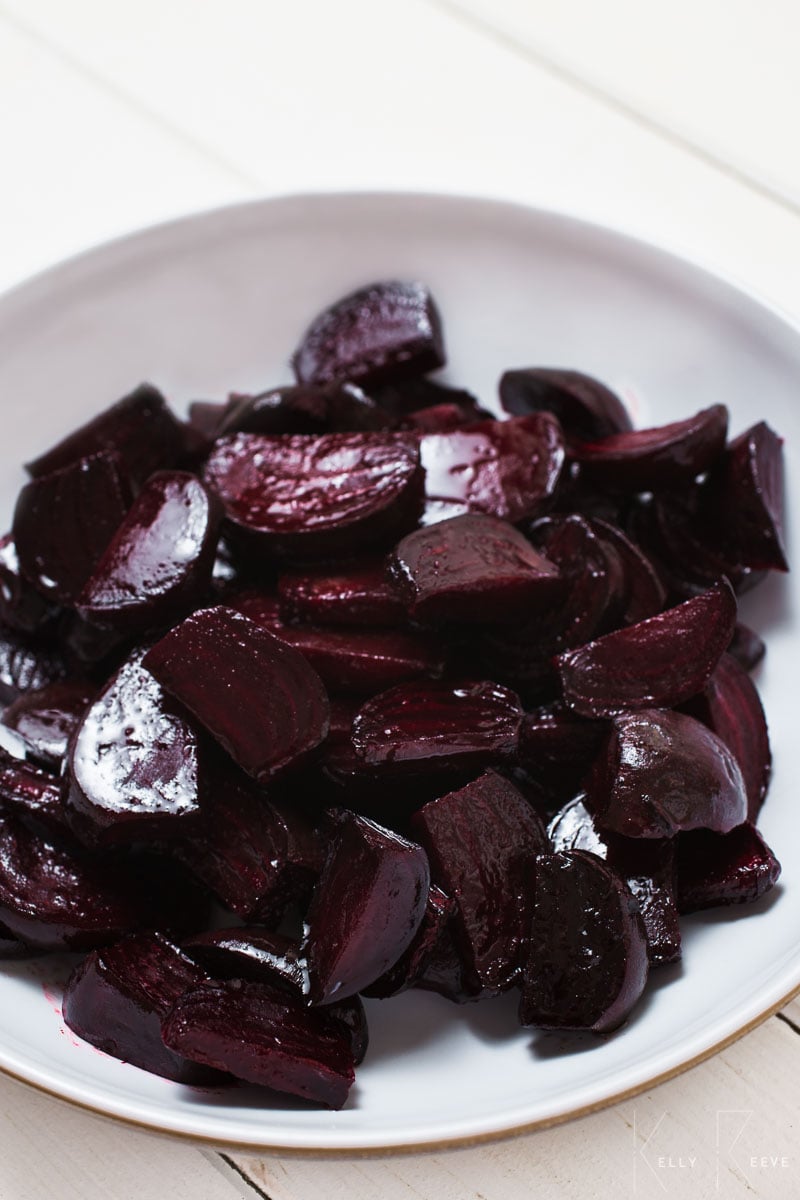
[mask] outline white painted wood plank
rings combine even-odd
[[[239,1166],[274,1200],[419,1200],[526,1200],[541,1195],[551,1200],[583,1200],[615,1196],[651,1200],[665,1196],[697,1200],[704,1198],[790,1200],[800,1194],[800,1160],[797,1153],[796,1126],[799,1090],[800,1036],[775,1017],[704,1065],[623,1104],[560,1127],[472,1148],[383,1158],[312,1159],[234,1156]]]
[[[562,69],[578,77],[652,121],[799,203],[800,199],[800,159],[790,151],[800,99],[797,53],[800,37],[800,9],[790,0],[672,0],[669,5],[642,4],[639,0],[559,0],[558,5],[545,0],[441,0],[444,6],[474,15]]]
[[[368,0],[311,0],[292,6],[277,0],[127,0],[111,6],[100,0],[2,0],[0,8],[144,112],[160,114],[170,127],[257,180],[266,191],[358,187],[421,188],[478,192],[570,209],[675,246],[735,276],[800,315],[800,226],[795,215],[643,127],[640,123],[596,100],[425,0],[405,0],[403,5],[377,5]]]
[[[214,205],[251,193],[253,188],[239,172],[220,165],[90,79],[55,53],[0,18],[0,148],[3,184],[0,194],[0,289],[79,249],[136,227],[190,210]]]

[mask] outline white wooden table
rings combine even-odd
[[[800,159],[796,122],[800,101],[797,61],[800,18],[793,0],[676,0],[660,8],[630,0],[418,0],[294,0],[0,0],[0,288],[76,251],[142,224],[241,198],[309,189],[398,188],[482,193],[567,209],[674,247],[741,282],[800,319]],[[225,1200],[260,1194],[279,1200],[360,1200],[414,1196],[429,1200],[527,1200],[531,1197],[797,1197],[800,1193],[796,1124],[800,1091],[800,1001],[703,1065],[628,1102],[561,1127],[470,1149],[402,1156],[344,1159],[227,1155],[123,1128],[0,1078],[0,1200],[114,1200],[119,1197]]]

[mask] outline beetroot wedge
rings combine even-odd
[[[788,570],[783,529],[783,513],[784,509],[782,439],[764,422],[759,422],[731,442],[724,455],[711,474],[704,490],[704,515],[714,534],[726,546],[729,557],[749,568]]]
[[[51,622],[57,611],[51,603],[29,583],[22,573],[16,548],[11,533],[0,539],[0,623],[24,634],[34,634]]]
[[[524,796],[505,778],[489,770],[468,786],[427,804],[413,816],[412,825],[429,854],[433,878],[455,902],[454,933],[466,967],[468,988],[476,994],[489,994],[507,989],[517,981],[522,962],[530,912],[528,901],[532,891],[535,859],[548,845],[542,822]]]
[[[68,759],[69,803],[75,829],[90,845],[180,835],[199,818],[202,784],[200,735],[183,711],[142,664],[143,652],[137,652],[124,664],[86,710],[73,737]]]
[[[38,477],[65,467],[77,460],[102,452],[114,452],[119,455],[129,476],[137,483],[143,483],[155,470],[174,466],[183,452],[184,436],[181,425],[169,409],[161,393],[150,385],[144,384],[70,434],[46,452],[27,464],[30,476]]]
[[[596,482],[623,491],[653,491],[661,488],[680,487],[708,469],[723,452],[727,435],[728,411],[724,405],[713,405],[689,418],[656,428],[613,434],[597,441],[583,443],[573,449],[585,475]]]
[[[520,1006],[520,1023],[546,1029],[590,1030],[596,1033],[610,1033],[626,1020],[644,990],[648,972],[647,942],[637,904],[625,883],[596,856],[581,850],[538,857],[534,874],[533,907],[527,960],[525,965]]]
[[[589,790],[590,806],[602,828],[634,838],[668,838],[683,830],[705,827],[723,834],[741,823],[747,816],[747,798],[741,770],[730,748],[700,721],[679,712],[653,709],[616,715],[605,751],[599,756]]]
[[[631,418],[621,400],[604,385],[592,377],[576,371],[550,368],[529,368],[506,371],[500,379],[499,388],[501,403],[506,412],[518,416],[547,411],[557,417],[566,436],[572,441],[593,441],[632,430]]]
[[[586,720],[557,704],[550,704],[525,714],[520,729],[518,757],[521,764],[554,796],[574,795],[589,772],[607,735],[607,722]]]
[[[758,691],[747,673],[730,654],[724,654],[704,690],[686,704],[686,711],[707,725],[731,750],[742,772],[748,799],[748,820],[754,823],[765,800],[771,773],[771,752],[767,724]]]
[[[74,462],[58,470],[36,478],[22,488],[17,499],[13,522],[13,535],[22,573],[41,593],[56,603],[71,605],[75,603],[86,581],[128,510],[133,495],[119,456],[101,453]]]
[[[66,662],[58,649],[44,641],[0,627],[0,704],[10,704],[23,694],[40,689],[63,678],[67,672]]]
[[[292,361],[297,379],[302,383],[322,384],[338,380],[348,380],[363,384],[391,382],[422,374],[442,366],[445,360],[440,316],[428,289],[419,283],[391,281],[375,283],[345,296],[317,316],[306,331]]]
[[[589,523],[609,552],[615,554],[622,566],[624,583],[625,605],[623,620],[625,624],[634,624],[660,613],[666,604],[666,590],[654,567],[643,551],[615,525],[599,518],[593,518]]]
[[[406,618],[405,607],[387,577],[383,559],[366,561],[348,568],[286,573],[279,578],[278,589],[281,616],[284,620],[313,624],[361,627],[366,626],[393,627],[404,624]]]
[[[428,682],[404,684],[386,691],[366,703],[357,714],[352,726],[352,743],[358,759],[368,766],[383,767],[388,770],[481,765],[513,753],[517,745],[522,714],[518,697],[511,690],[486,681],[457,684]]]
[[[238,434],[218,440],[203,472],[207,485],[222,499],[232,536],[253,553],[311,559],[349,553],[386,542],[414,526],[421,507],[423,475],[420,466],[418,439],[410,433],[340,433],[312,436],[272,437],[254,434]]]
[[[480,513],[472,513],[442,521],[433,526],[417,530],[401,540],[389,560],[389,570],[412,618],[424,622],[460,621],[484,623],[495,622],[547,607],[561,597],[562,583],[557,568],[534,549],[522,534],[505,521]]]
[[[149,651],[144,661],[146,668],[197,717],[244,770],[262,781],[304,759],[325,740],[329,726],[329,702],[320,678],[302,655],[241,614],[222,606],[197,612],[175,628]]]
[[[162,1023],[162,1036],[166,1047],[182,1057],[227,1072],[240,1079],[303,1098],[332,1109],[342,1108],[354,1079],[354,1061],[349,1039],[339,1023],[325,1011],[307,1009],[289,995],[264,984],[234,980],[200,986],[180,997]]]
[[[362,816],[342,811],[334,841],[308,911],[303,949],[308,969],[308,994],[311,1004],[326,1005],[357,993],[387,972],[409,947],[422,921],[429,892],[430,872],[427,857],[420,846]]]
[[[680,912],[687,913],[715,906],[753,902],[773,887],[781,874],[781,865],[756,828],[749,823],[745,823],[724,834],[703,830],[681,834],[677,841],[677,887]]]
[[[736,602],[730,585],[724,580],[702,594],[662,613],[604,636],[577,649],[561,654],[555,659],[566,703],[582,716],[596,717],[612,715],[618,710],[677,705],[696,694],[705,686],[732,636],[736,620]]]
[[[425,474],[426,523],[470,512],[482,512],[514,523],[537,516],[551,504],[564,462],[564,441],[557,421],[545,413],[500,422],[492,420],[442,434],[429,434],[422,437],[420,451]]]
[[[174,471],[157,473],[150,477],[104,552],[78,598],[77,611],[86,620],[132,634],[170,622],[200,601],[210,584],[222,512],[220,504],[191,473]]]
[[[392,418],[357,386],[351,383],[320,386],[305,384],[274,389],[259,394],[232,397],[218,423],[215,437],[240,432],[266,434],[314,434],[330,432],[353,432],[394,428]]]
[[[205,972],[176,946],[160,934],[130,936],[109,947],[92,951],[73,971],[66,986],[62,1006],[65,1024],[79,1036],[108,1054],[155,1074],[189,1085],[214,1086],[226,1081],[219,1073],[186,1060],[166,1047],[161,1037],[161,1021],[184,992],[196,987],[207,978]]]
[[[728,652],[739,664],[745,671],[751,671],[763,661],[766,651],[766,644],[759,634],[742,623],[737,623],[734,633],[728,648]]]
[[[0,747],[0,807],[34,823],[34,828],[57,832],[66,830],[68,823],[68,816],[64,801],[64,789],[63,780],[25,760],[16,758]]]
[[[27,755],[50,770],[59,771],[66,754],[68,743],[96,690],[84,682],[75,680],[63,680],[22,696],[6,709],[2,717],[2,724],[13,730],[24,740]]]
[[[455,903],[436,884],[431,884],[422,921],[414,937],[405,952],[390,969],[362,991],[366,997],[383,999],[400,993],[419,984],[431,962],[455,912]]]

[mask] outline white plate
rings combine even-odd
[[[624,394],[642,424],[660,423],[722,400],[730,406],[734,432],[763,417],[785,436],[793,507],[797,506],[800,444],[800,334],[775,314],[733,287],[662,251],[573,219],[492,201],[412,195],[348,195],[283,198],[196,216],[120,240],[53,269],[0,300],[0,395],[2,399],[2,498],[8,513],[22,476],[18,464],[144,378],[162,386],[177,404],[286,381],[288,357],[311,314],[354,286],[382,277],[417,277],[430,283],[445,316],[451,379],[490,397],[503,368],[534,364],[571,366],[594,373]],[[776,754],[774,782],[761,827],[785,866],[781,886],[750,910],[714,912],[687,920],[683,967],[658,971],[630,1026],[607,1040],[576,1040],[518,1030],[512,997],[461,1009],[427,993],[369,1004],[372,1045],[347,1108],[336,1114],[259,1098],[254,1091],[197,1094],[104,1056],[65,1032],[58,1010],[56,965],[47,960],[0,968],[0,1068],[65,1098],[153,1128],[255,1147],[338,1149],[396,1147],[489,1135],[578,1113],[674,1072],[754,1023],[800,985],[800,822],[796,818],[796,683],[800,673],[795,577],[771,580],[743,604],[744,617],[769,637],[769,653],[760,678]]]

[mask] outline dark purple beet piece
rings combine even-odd
[[[625,624],[634,624],[657,614],[664,608],[667,598],[666,590],[654,567],[643,551],[636,545],[615,525],[599,518],[592,518],[589,522],[590,526],[610,552],[615,553],[622,566],[625,592],[625,610],[622,618]]]
[[[567,586],[564,604],[549,615],[549,623],[541,627],[541,634],[549,640],[550,652],[577,645],[619,624],[626,598],[626,581],[623,566],[618,554],[600,537],[579,513],[565,515],[559,514],[543,518],[533,524],[530,530],[530,537],[546,556],[559,567]]]
[[[391,769],[479,765],[512,754],[516,750],[522,714],[519,698],[511,691],[491,681],[455,683],[427,682],[402,684],[375,697],[361,708],[353,723],[352,741],[357,757],[368,766]]]
[[[492,413],[481,407],[476,397],[468,391],[448,385],[424,376],[418,376],[390,384],[370,388],[370,394],[382,408],[398,419],[408,418],[416,414],[423,414],[428,410],[445,408],[457,409],[463,417],[463,424],[494,418]]]
[[[468,973],[454,938],[454,915],[445,922],[426,962],[423,973],[416,986],[423,990],[435,992],[453,1003],[462,1004],[475,1001],[481,998],[480,988],[468,982],[466,977]]]
[[[72,605],[128,510],[132,495],[121,461],[117,455],[101,453],[77,460],[60,469],[33,479],[22,488],[17,499],[13,521],[13,535],[22,573],[44,596],[59,604]]]
[[[539,856],[533,876],[533,911],[527,960],[524,971],[520,1012],[520,1023],[546,1029],[583,1030],[607,1034],[620,1026],[627,1018],[644,990],[648,972],[647,942],[637,904],[626,884],[596,856],[583,850]]]
[[[37,953],[34,949],[28,946],[13,935],[10,930],[0,923],[0,960],[4,961],[15,960],[29,957]]]
[[[156,470],[174,465],[181,455],[184,447],[184,434],[180,423],[169,409],[161,393],[150,385],[145,383],[68,435],[49,450],[25,466],[32,477],[39,477],[65,467],[77,460],[102,452],[117,452],[129,476],[137,483],[141,483]]]
[[[73,970],[65,989],[62,1007],[64,1022],[76,1034],[108,1054],[155,1074],[189,1085],[214,1086],[226,1081],[218,1073],[188,1061],[167,1048],[161,1037],[161,1021],[184,992],[194,988],[207,978],[205,972],[161,934],[130,936],[111,946],[93,951]]]
[[[0,815],[0,921],[25,943],[47,950],[89,950],[115,940],[141,926],[144,906],[150,898],[134,893],[130,876],[121,874],[115,865],[93,861],[61,837],[57,841],[37,833],[7,812]]]
[[[227,407],[224,403],[201,401],[194,401],[189,404],[188,411],[189,424],[202,436],[211,440],[216,437],[221,419],[226,411]]]
[[[305,384],[274,389],[256,395],[232,397],[216,431],[217,437],[239,432],[262,434],[320,434],[330,432],[360,432],[390,429],[396,422],[356,385],[346,382],[321,386]]]
[[[729,584],[724,580],[705,592],[657,615],[604,636],[579,648],[561,653],[555,660],[566,703],[577,712],[588,717],[610,716],[618,710],[677,705],[696,694],[705,686],[732,636],[736,620],[736,601]]]
[[[650,966],[677,961],[681,956],[681,935],[675,891],[675,841],[671,839],[649,839],[624,837],[599,829],[595,819],[584,804],[582,795],[578,795],[566,804],[554,817],[548,827],[548,835],[554,852],[584,850],[606,860],[608,864],[625,882],[638,903],[646,934]]]
[[[62,831],[67,827],[67,814],[63,798],[64,787],[61,779],[25,760],[15,758],[0,746],[0,808],[32,821],[39,827],[55,832]]]
[[[766,651],[766,645],[762,638],[754,630],[739,622],[736,626],[727,652],[747,671],[752,671],[764,659]]]
[[[307,1009],[286,994],[264,984],[235,980],[205,985],[181,996],[161,1025],[164,1044],[175,1053],[253,1083],[304,1098],[332,1109],[342,1108],[354,1079],[354,1059],[349,1041],[340,1024],[325,1011]]]
[[[773,887],[781,874],[781,865],[756,828],[748,822],[724,834],[701,830],[681,834],[677,841],[677,892],[680,911],[686,913],[720,905],[754,902]]]
[[[232,535],[250,549],[274,555],[315,558],[340,555],[390,540],[414,526],[421,507],[423,478],[417,437],[409,433],[335,433],[318,436],[271,436],[239,433],[219,440],[206,463],[204,476],[209,488],[222,499]]]
[[[67,671],[66,662],[57,648],[9,629],[0,628],[0,704],[10,704],[23,694],[40,689],[63,678]]]
[[[97,689],[82,681],[63,680],[22,696],[6,709],[2,717],[2,724],[13,730],[23,739],[28,756],[48,768],[58,771],[66,755],[68,742]]]
[[[507,522],[481,513],[471,513],[419,529],[402,539],[389,559],[389,570],[412,618],[424,622],[458,621],[491,623],[545,608],[560,598],[563,588],[557,567],[534,549],[523,535]]]
[[[375,283],[347,295],[319,314],[307,329],[291,362],[299,382],[321,384],[339,380],[347,380],[366,385],[401,380],[433,370],[444,365],[445,357],[440,316],[429,290],[418,282],[387,281]]]
[[[703,513],[717,540],[722,543],[733,560],[748,568],[788,570],[783,529],[783,513],[784,509],[782,439],[764,422],[759,422],[733,440],[711,473],[703,490]]]
[[[592,441],[632,430],[631,418],[621,400],[604,385],[592,377],[576,371],[550,368],[526,368],[506,371],[500,379],[499,388],[501,403],[506,412],[518,416],[545,411],[557,417],[568,439],[578,441]]]
[[[481,512],[515,523],[538,515],[551,503],[564,461],[564,442],[557,421],[545,413],[501,422],[490,420],[444,434],[428,434],[421,437],[420,450],[422,464],[425,470],[426,522],[432,523],[431,516],[441,519],[469,512]]]
[[[324,854],[320,839],[306,816],[298,808],[287,803],[271,802],[252,780],[221,755],[209,765],[208,792],[202,826],[176,848],[180,858],[217,896],[221,902],[244,919],[272,924],[279,921],[290,902],[305,900],[322,869]]]
[[[727,435],[728,411],[725,405],[713,405],[689,418],[656,428],[618,433],[596,441],[582,443],[574,447],[573,451],[587,477],[606,486],[623,491],[652,491],[661,488],[680,487],[708,469],[723,452]]]
[[[240,927],[201,933],[184,941],[183,948],[213,976],[220,979],[240,979],[267,984],[290,993],[299,1001],[304,1002],[307,973],[298,942],[284,935],[257,927]],[[356,994],[326,1008],[327,1013],[343,1023],[351,1040],[355,1066],[362,1062],[368,1046],[368,1028],[363,1004]]]
[[[558,704],[540,707],[524,715],[520,730],[518,755],[520,763],[553,795],[574,794],[591,768],[608,731],[607,722],[588,720],[580,717]]]
[[[702,827],[725,833],[742,822],[747,816],[747,798],[741,770],[730,748],[700,721],[679,712],[652,709],[617,715],[613,720],[607,746],[598,759],[589,790],[590,807],[602,828],[633,838],[670,838],[680,831]]]
[[[420,846],[366,818],[343,810],[329,854],[307,913],[303,946],[308,972],[308,994],[311,1004],[326,1005],[356,994],[390,969],[409,947],[423,919],[431,880],[427,857]]]
[[[517,980],[522,963],[530,913],[529,902],[536,856],[548,846],[542,821],[515,785],[493,771],[487,771],[470,785],[427,804],[414,815],[411,824],[429,854],[433,879],[455,901],[454,934],[465,964],[469,990],[489,995],[512,986]]]
[[[222,606],[198,611],[175,628],[149,651],[144,661],[148,670],[197,717],[244,770],[262,781],[306,758],[327,736],[329,725],[329,701],[320,678],[300,653],[240,613]]]
[[[369,560],[352,566],[282,574],[277,582],[281,617],[285,620],[312,624],[353,626],[361,629],[365,626],[395,627],[404,624],[406,619],[405,607],[387,577],[383,560]]]
[[[479,418],[454,404],[443,404],[434,407],[422,409],[409,415],[407,419],[407,424],[425,434],[442,434],[471,425]],[[489,414],[482,414],[483,418]]]
[[[15,545],[11,533],[0,539],[0,623],[23,633],[36,633],[54,617],[57,610],[23,577]]]
[[[412,941],[404,953],[393,966],[373,983],[362,990],[364,995],[370,998],[388,998],[417,985],[423,976],[455,911],[455,903],[436,884],[431,884],[422,921]]]
[[[68,759],[69,793],[68,801],[77,833],[91,845],[179,835],[199,816],[202,780],[200,735],[182,710],[142,664],[143,652],[137,652],[123,665],[85,712],[73,738]]]
[[[766,719],[757,689],[747,673],[730,654],[724,654],[704,690],[686,704],[686,711],[704,723],[729,747],[741,768],[748,799],[748,819],[754,823],[766,797],[771,773],[771,752]]]
[[[210,583],[222,513],[221,505],[194,476],[186,472],[161,472],[150,477],[100,558],[77,602],[77,612],[86,620],[130,634],[171,622],[201,599]]]

